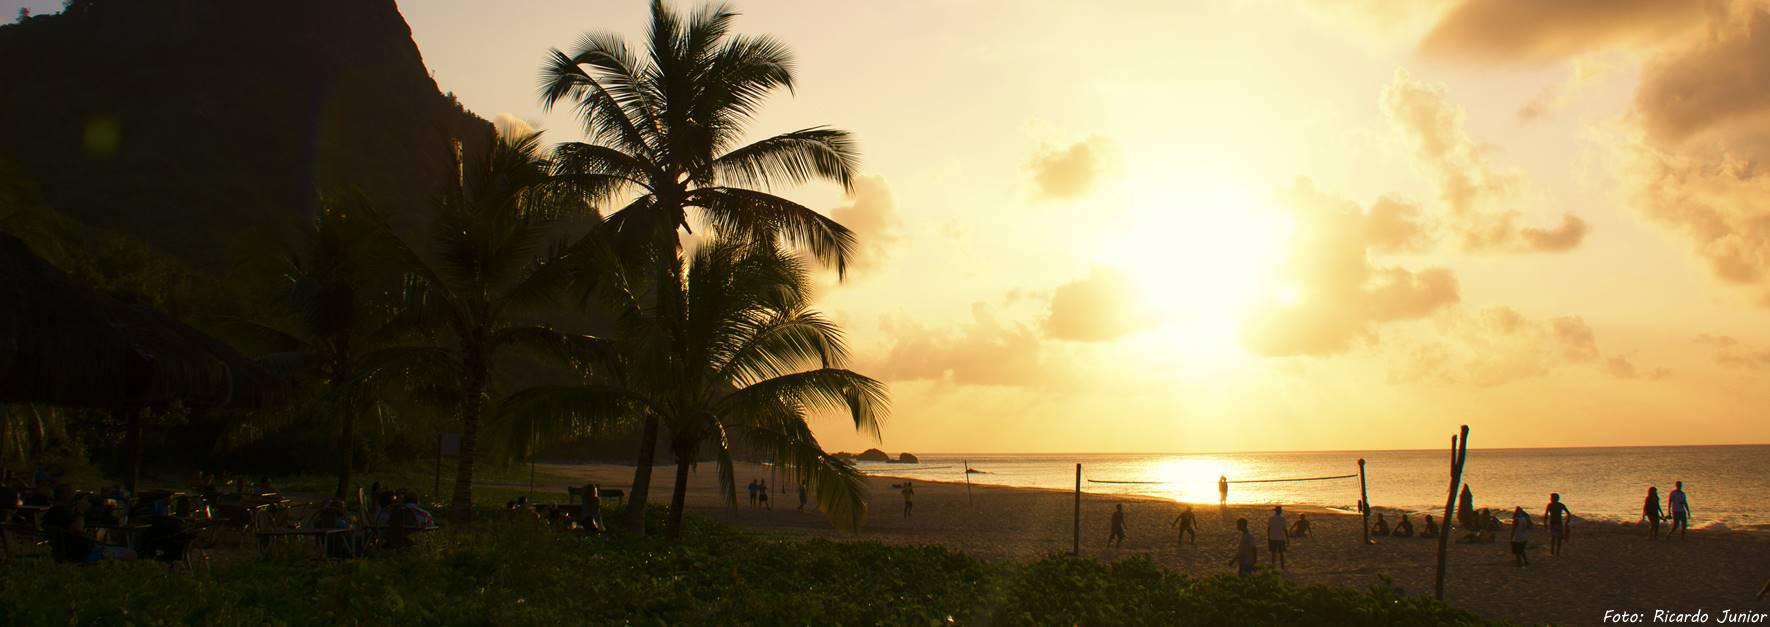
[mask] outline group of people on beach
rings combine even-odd
[[[752,508],[772,509],[769,497],[769,489],[765,480],[755,479],[750,482],[748,487],[749,503]],[[807,486],[805,482],[801,482],[797,487],[798,502],[798,509],[803,510],[807,502]]]

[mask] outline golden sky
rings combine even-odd
[[[737,30],[782,37],[796,53],[799,91],[774,98],[754,128],[758,135],[828,123],[857,133],[867,173],[849,197],[832,187],[807,187],[786,194],[829,212],[863,236],[863,260],[845,283],[828,277],[822,307],[846,325],[862,371],[890,382],[894,405],[881,448],[922,452],[1153,452],[1443,447],[1457,424],[1471,424],[1476,447],[1770,442],[1770,96],[1770,6],[1762,0],[1376,0],[1152,2],[747,0]],[[570,48],[581,33],[608,29],[637,39],[647,19],[641,0],[408,0],[400,6],[437,81],[477,113],[547,129],[550,142],[581,139],[569,114],[542,115],[535,93],[539,66],[548,47]],[[817,427],[831,450],[874,446],[834,418]]]
[[[799,92],[775,98],[755,127],[758,135],[829,123],[858,133],[868,174],[849,197],[832,188],[804,188],[789,195],[830,212],[865,238],[864,260],[844,284],[829,279],[822,306],[847,325],[862,370],[890,382],[895,405],[881,448],[922,452],[1111,451],[1139,452],[1440,447],[1465,422],[1480,447],[1770,442],[1770,203],[1770,8],[1756,1],[1557,0],[1133,2],[753,1],[740,4],[739,31],[781,36],[797,53]],[[594,29],[637,35],[646,23],[644,2],[478,2],[427,0],[402,6],[436,80],[480,114],[526,120],[557,141],[579,139],[569,116],[541,114],[534,91],[541,54]],[[872,446],[834,419],[819,423],[819,435],[832,450]]]

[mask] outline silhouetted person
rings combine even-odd
[[[911,516],[913,507],[913,499],[914,491],[910,481],[905,481],[902,486],[901,491],[903,499],[903,516],[907,518]]]
[[[1269,551],[1269,563],[1276,564],[1277,569],[1286,569],[1285,556],[1287,545],[1287,525],[1282,512],[1282,506],[1275,506],[1272,515],[1268,520],[1267,527]]]
[[[93,533],[84,527],[93,501],[85,498],[76,498],[70,486],[60,485],[55,487],[55,504],[43,515],[42,526],[51,546],[52,558],[58,562],[81,563],[93,563],[103,559],[136,560],[136,553],[126,548],[101,544]]]
[[[1458,498],[1458,514],[1457,525],[1465,530],[1472,536],[1478,536],[1484,527],[1484,517],[1475,510],[1471,488],[1465,483]],[[1446,521],[1445,533],[1449,533],[1449,521]]]
[[[1660,521],[1664,516],[1656,486],[1650,486],[1643,505],[1643,518],[1650,523],[1650,540],[1656,540],[1659,533]]]
[[[807,487],[806,482],[802,481],[798,486],[798,497],[799,503],[798,508],[801,512],[807,503]]]
[[[1402,518],[1397,525],[1391,534],[1392,537],[1411,538],[1414,534],[1413,526],[1409,519],[1408,514],[1404,513]]]
[[[1684,538],[1687,531],[1690,511],[1686,495],[1682,489],[1682,481],[1676,481],[1674,490],[1670,494],[1668,499],[1672,521],[1672,527],[1668,532],[1668,538],[1671,532],[1679,532],[1680,540]]]
[[[1110,520],[1110,524],[1109,547],[1114,547],[1121,546],[1126,537],[1125,520],[1125,515],[1122,504],[1117,504],[1115,511]]]
[[[1232,559],[1230,563],[1238,568],[1238,576],[1246,576],[1253,573],[1257,564],[1257,551],[1253,537],[1249,531],[1248,522],[1245,518],[1238,518],[1236,524],[1239,534],[1237,553]]]
[[[766,509],[772,509],[769,499],[768,489],[765,481],[759,480],[757,492],[760,506]]]
[[[593,483],[585,486],[581,493],[582,500],[579,516],[581,529],[589,533],[600,533],[605,530],[602,519],[600,487]]]
[[[1440,531],[1432,515],[1428,514],[1425,517],[1425,527],[1420,536],[1422,538],[1435,538],[1439,536]]]
[[[1571,522],[1572,514],[1565,504],[1560,501],[1560,494],[1551,492],[1550,501],[1545,510],[1544,514],[1546,522],[1549,528],[1551,543],[1551,555],[1557,556],[1561,554],[1562,546],[1565,541],[1567,533],[1567,527]]]
[[[1377,521],[1372,525],[1371,535],[1376,536],[1387,536],[1391,533],[1389,524],[1382,513],[1377,513]]]
[[[1308,537],[1310,532],[1312,523],[1307,519],[1306,514],[1300,514],[1298,518],[1289,531],[1290,536],[1299,538]]]
[[[1171,527],[1178,525],[1178,532],[1177,545],[1185,546],[1189,536],[1192,544],[1196,545],[1196,520],[1192,506],[1188,505],[1170,524]]]
[[[1218,484],[1218,487],[1220,495],[1220,508],[1226,507],[1227,496],[1228,492],[1228,482],[1225,476],[1220,476]]]
[[[753,509],[758,505],[757,488],[757,482],[754,478],[747,486],[749,504]]]
[[[1527,549],[1531,530],[1534,525],[1530,517],[1519,505],[1514,510],[1511,534],[1511,541],[1512,549],[1515,559],[1515,565],[1521,567],[1528,565]]]

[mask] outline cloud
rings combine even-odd
[[[1371,206],[1364,223],[1365,239],[1371,249],[1383,252],[1420,252],[1430,248],[1433,238],[1421,219],[1418,205],[1399,201],[1388,197],[1382,197]]]
[[[1610,357],[1605,363],[1605,371],[1613,377],[1621,379],[1635,379],[1644,377],[1654,380],[1661,380],[1670,377],[1670,370],[1665,368],[1658,368],[1648,372],[1640,372],[1628,357]]]
[[[893,345],[880,360],[868,365],[864,371],[885,381],[933,381],[964,385],[1009,386],[1030,386],[1062,378],[1054,364],[1061,360],[1046,359],[1044,343],[1038,330],[1030,325],[1000,321],[990,305],[978,303],[972,306],[972,322],[950,330],[938,331],[903,318],[888,318],[880,324],[885,336],[894,338]]]
[[[1267,303],[1252,310],[1242,326],[1243,344],[1254,353],[1270,356],[1335,354],[1348,350],[1357,339],[1368,336],[1373,325],[1384,322],[1420,318],[1459,300],[1457,281],[1448,269],[1434,268],[1416,272],[1402,267],[1380,267],[1372,265],[1367,250],[1393,246],[1399,241],[1407,241],[1419,227],[1407,217],[1408,212],[1379,200],[1368,215],[1355,203],[1317,191],[1310,179],[1303,178],[1277,196],[1279,201],[1289,212],[1294,221],[1288,255],[1282,271],[1299,293],[1295,304]]]
[[[1116,269],[1104,267],[1094,267],[1087,277],[1061,285],[1051,294],[1049,314],[1042,327],[1049,336],[1056,339],[1092,342],[1111,341],[1152,326],[1156,320],[1140,303],[1136,289],[1128,275]]]
[[[494,127],[502,136],[520,136],[534,133],[537,129],[534,125],[510,113],[498,113],[492,120]]]
[[[1724,147],[1735,150],[1751,145],[1753,158],[1763,158],[1770,113],[1770,8],[1755,3],[1718,29],[1714,36],[1703,38],[1645,68],[1635,102],[1649,139],[1656,145],[1668,149],[1708,135],[1730,145]]]
[[[1079,197],[1089,192],[1103,175],[1107,174],[1114,166],[1117,154],[1116,146],[1104,137],[1095,136],[1061,149],[1053,150],[1048,147],[1042,148],[1030,163],[1029,168],[1041,195],[1047,198],[1060,199]]]
[[[1506,306],[1448,308],[1433,317],[1430,333],[1420,333],[1418,329],[1400,330],[1384,335],[1392,356],[1390,380],[1395,383],[1421,383],[1468,384],[1483,387],[1502,385],[1516,380],[1545,375],[1565,365],[1591,366],[1603,373],[1620,378],[1639,378],[1644,374],[1626,357],[1603,358],[1594,330],[1581,317],[1569,316],[1546,320],[1532,319]],[[1646,373],[1647,378],[1660,379],[1670,375],[1663,367]]]
[[[1444,86],[1413,81],[1400,71],[1381,96],[1381,107],[1394,126],[1413,147],[1416,157],[1432,176],[1449,216],[1449,227],[1458,234],[1464,249],[1473,252],[1560,252],[1577,247],[1589,230],[1578,216],[1564,215],[1561,225],[1552,229],[1519,227],[1520,211],[1509,207],[1517,202],[1518,177],[1495,166],[1488,158],[1486,147],[1469,136],[1464,126],[1465,113],[1450,101]]]
[[[1465,0],[1444,12],[1419,44],[1419,53],[1432,57],[1486,65],[1534,65],[1554,62],[1572,56],[1614,47],[1650,45],[1691,32],[1726,10],[1726,0]]]
[[[1707,334],[1699,334],[1696,338],[1696,343],[1703,345],[1713,346],[1723,348],[1728,348],[1738,345],[1739,341],[1735,338],[1730,336],[1718,336]]]
[[[1559,111],[1577,96],[1609,75],[1612,67],[1604,62],[1583,58],[1574,60],[1574,69],[1568,78],[1553,85],[1529,101],[1516,113],[1520,123],[1530,123],[1549,116]]]
[[[853,189],[848,198],[848,204],[836,208],[831,212],[832,219],[853,231],[859,242],[858,254],[851,258],[851,268],[858,270],[872,269],[888,258],[889,250],[899,239],[899,220],[892,191],[881,176],[859,176],[853,180]]]

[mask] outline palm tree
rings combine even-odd
[[[857,429],[876,438],[888,405],[884,384],[845,368],[847,354],[841,330],[809,307],[812,294],[807,270],[797,257],[767,242],[721,240],[700,246],[683,273],[686,288],[674,293],[677,301],[658,308],[630,295],[619,303],[618,365],[581,386],[538,386],[512,396],[502,410],[527,414],[588,415],[616,409],[662,422],[667,427],[677,467],[669,519],[669,534],[675,538],[680,530],[689,470],[703,444],[714,445],[721,488],[729,504],[736,504],[731,444],[741,443],[775,461],[784,475],[806,483],[818,494],[820,505],[840,527],[857,527],[864,514],[864,484],[857,469],[823,452],[807,423],[809,413],[834,410],[847,412]]]
[[[335,495],[343,499],[351,487],[355,447],[354,423],[372,401],[367,374],[369,365],[386,360],[383,350],[391,347],[384,331],[393,314],[390,277],[397,276],[385,245],[390,241],[373,218],[373,210],[363,196],[355,195],[353,205],[326,204],[317,219],[307,226],[302,248],[290,255],[277,293],[294,318],[282,324],[266,320],[229,319],[229,326],[241,334],[256,338],[256,344],[271,349],[257,360],[268,367],[314,380],[323,388],[326,405],[340,420],[339,449],[342,456]]]
[[[785,133],[743,145],[746,127],[769,94],[793,87],[791,55],[783,43],[771,37],[734,35],[728,31],[736,13],[724,5],[707,5],[686,18],[653,0],[646,58],[640,60],[616,33],[587,33],[571,55],[552,48],[541,75],[541,101],[548,111],[563,99],[573,102],[589,141],[558,145],[558,168],[593,199],[622,207],[607,217],[606,230],[624,261],[650,266],[658,304],[673,302],[681,288],[678,229],[689,231],[691,219],[722,237],[779,240],[805,250],[843,275],[857,242],[849,229],[808,208],[767,192],[774,187],[824,179],[849,188],[859,159],[848,132],[821,126]],[[629,509],[629,526],[642,530],[658,429],[656,418],[645,419]]]
[[[491,138],[479,158],[463,161],[460,143],[455,144],[454,173],[433,215],[431,241],[425,256],[402,242],[396,247],[413,273],[404,295],[401,320],[417,330],[448,340],[431,346],[399,349],[377,368],[428,368],[431,373],[446,372],[450,380],[459,382],[461,425],[460,461],[453,490],[452,509],[459,520],[471,517],[472,487],[482,414],[496,355],[508,348],[523,347],[573,361],[596,350],[598,340],[519,320],[522,307],[550,305],[572,274],[570,252],[558,239],[568,220],[595,215],[593,209],[575,191],[551,174],[554,164],[539,147],[539,133]]]

